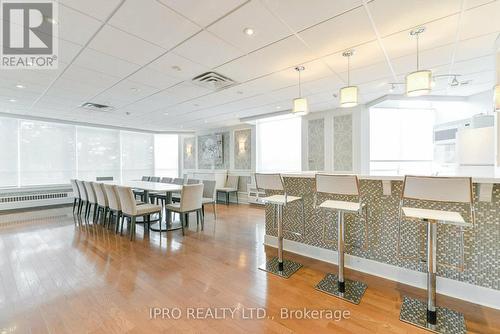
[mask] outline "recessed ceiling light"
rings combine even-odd
[[[175,65],[170,67],[172,68],[172,69],[176,71],[181,71],[181,68],[179,66]]]
[[[25,88],[25,86],[21,84],[17,84],[15,87],[20,89]]]
[[[165,112],[164,115],[167,116],[170,114],[167,112]]]
[[[9,102],[17,102],[17,100],[15,99],[9,99]]]
[[[281,109],[281,106],[276,106],[276,109]]]
[[[141,90],[138,88],[134,87],[133,86],[130,90],[135,93],[139,92]]]
[[[250,36],[254,35],[255,32],[253,28],[248,27],[243,30],[243,31],[246,35]]]

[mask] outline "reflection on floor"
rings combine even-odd
[[[126,236],[119,236],[99,225],[79,224],[68,207],[23,212],[0,215],[0,333],[160,333],[198,332],[209,333],[235,332],[364,333],[426,333],[399,320],[399,309],[403,293],[424,298],[424,291],[360,273],[346,271],[347,276],[360,279],[369,284],[361,305],[355,305],[324,294],[314,289],[326,272],[335,271],[335,266],[287,253],[287,257],[303,264],[303,268],[287,280],[266,273],[257,269],[265,258],[263,212],[261,208],[245,205],[219,205],[217,223],[208,209],[204,231],[200,231],[193,216],[185,238],[180,231],[159,234],[154,232],[144,234],[142,226],[138,227],[136,242],[130,242]],[[451,307],[465,314],[469,331],[480,333],[500,333],[500,312],[445,297],[438,296],[438,304]],[[308,319],[304,309],[324,311],[320,320]],[[349,311],[342,319],[327,312],[332,310]],[[269,249],[270,256],[275,254],[275,249]]]

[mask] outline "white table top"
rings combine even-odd
[[[110,182],[111,184],[123,186],[138,189],[149,191],[158,192],[178,192],[182,190],[182,185],[155,182],[139,181],[127,181],[122,183],[114,182]]]

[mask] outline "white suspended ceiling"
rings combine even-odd
[[[347,83],[346,60],[341,55],[344,50],[354,48],[356,53],[351,59],[351,82],[360,86],[361,102],[367,102],[389,93],[390,82],[403,82],[405,74],[415,70],[415,41],[407,35],[414,26],[425,25],[427,31],[420,37],[421,67],[432,69],[435,74],[459,73],[459,82],[469,82],[458,87],[450,87],[447,78],[438,80],[432,94],[466,96],[492,88],[494,84],[494,43],[500,32],[500,1],[482,0],[258,0],[59,0],[58,38],[60,63],[58,70],[0,70],[0,112],[158,131],[173,130],[196,130],[237,124],[240,118],[292,108],[290,101],[298,95],[296,65],[303,65],[303,95],[308,98],[312,112],[338,107],[337,90]],[[193,77],[211,70],[239,82],[235,86],[217,92],[191,83]],[[77,107],[85,101],[113,105],[116,109],[111,112],[88,112]],[[244,34],[244,28],[253,28],[255,33],[251,36]],[[397,85],[394,93],[402,92],[404,86]],[[26,86],[20,90],[16,85]]]

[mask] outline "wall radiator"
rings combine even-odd
[[[71,188],[59,188],[57,189],[29,190],[19,190],[8,192],[0,192],[0,211],[24,208],[44,206],[73,203],[73,194]]]

